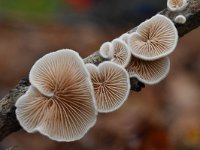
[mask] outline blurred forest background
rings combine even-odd
[[[200,27],[181,39],[175,52],[171,56],[171,71],[167,78],[159,84],[154,86],[148,86],[139,93],[131,92],[129,99],[120,109],[115,112],[107,114],[99,114],[97,123],[84,138],[79,141],[69,143],[52,141],[45,137],[37,133],[33,134],[29,134],[22,130],[12,134],[0,143],[0,150],[5,150],[12,146],[16,146],[15,150],[200,150],[200,47]],[[49,52],[64,48],[70,48],[78,51],[83,58],[87,56],[98,49],[102,43],[114,39],[146,19],[152,16],[164,8],[166,8],[166,0],[61,0],[0,0],[0,96],[2,97],[12,88],[17,84],[20,79],[28,75],[30,68],[37,59]]]

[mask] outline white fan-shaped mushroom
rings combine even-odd
[[[179,15],[175,17],[174,21],[179,24],[185,24],[186,22],[186,17],[182,15]]]
[[[125,42],[127,45],[128,41],[128,38],[130,34],[126,33],[125,33],[123,34],[119,37],[119,38]]]
[[[112,45],[110,42],[107,42],[103,44],[100,48],[99,52],[102,57],[106,59],[109,59],[113,56]]]
[[[111,60],[113,62],[123,67],[126,67],[130,61],[131,57],[131,52],[129,47],[125,42],[120,39],[116,39],[112,41],[113,57]]]
[[[138,33],[132,33],[129,37],[128,43],[131,48],[131,51],[134,56],[144,60],[155,60],[166,56],[173,52],[175,50],[178,40],[178,34],[176,29],[172,21],[166,17],[162,15],[157,15],[139,25],[136,31]]]
[[[128,72],[130,77],[135,77],[140,81],[146,84],[155,84],[159,82],[165,78],[169,72],[170,68],[170,61],[168,57],[165,57],[157,60],[151,61],[147,61],[139,59],[135,57],[132,57],[131,61],[127,67],[126,69]]]
[[[185,9],[188,5],[189,4],[189,0],[168,0],[167,2],[167,6],[169,10],[174,11],[181,11]]]
[[[46,55],[37,61],[32,68],[30,72],[30,81],[32,85],[26,94],[18,99],[16,106],[17,107],[16,112],[17,118],[24,129],[29,132],[38,131],[52,139],[58,141],[72,141],[77,140],[84,136],[87,131],[93,126],[96,121],[96,108],[93,87],[91,82],[89,73],[84,65],[83,61],[77,53],[71,50],[61,50]]]
[[[110,62],[104,62],[97,67],[96,66],[92,64],[88,64],[86,65],[91,75],[91,77],[94,89],[96,100],[97,110],[100,112],[110,112],[115,110],[119,108],[127,99],[130,89],[130,83],[129,76],[126,70],[120,66],[114,63]]]

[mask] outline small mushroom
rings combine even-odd
[[[30,72],[29,79],[30,77],[31,86],[27,92],[17,100],[16,105],[16,115],[21,125],[26,131],[31,132],[38,131],[43,134],[47,136],[51,139],[58,141],[72,141],[77,140],[83,137],[89,129],[93,126],[96,121],[96,114],[97,116],[96,107],[94,93],[92,84],[90,79],[90,75],[82,60],[78,54],[71,50],[66,49],[48,54],[39,59],[33,66]]]
[[[167,2],[167,6],[169,10],[174,11],[181,11],[185,9],[188,5],[189,4],[189,0],[168,0]]]
[[[185,24],[186,22],[186,17],[182,15],[179,15],[175,17],[174,21],[179,24]]]
[[[135,77],[140,81],[143,83],[151,85],[151,84],[155,84],[159,82],[165,78],[169,72],[170,68],[170,61],[168,57],[165,57],[157,60],[151,61],[147,61],[139,59],[135,57],[132,57],[131,61],[127,67],[126,69],[129,74],[130,78]]]
[[[106,59],[109,59],[113,56],[112,45],[110,42],[107,42],[103,44],[100,48],[99,52],[102,57]]]
[[[166,17],[162,15],[157,15],[139,25],[135,33],[133,33],[129,36],[128,45],[130,46],[132,54],[136,57],[137,57],[144,60],[155,60],[166,56],[173,52],[175,50],[178,40],[178,35],[177,30],[174,25],[172,21]]]
[[[123,67],[126,67],[130,61],[131,57],[131,52],[129,47],[125,42],[120,39],[116,39],[112,41],[113,56],[111,60],[113,62]]]
[[[129,76],[126,70],[122,67],[112,62],[102,62],[97,68],[96,66],[92,64],[88,64],[86,65],[91,75],[91,79],[93,84],[95,96],[96,100],[97,110],[102,113],[111,112],[117,109],[126,101],[130,91],[130,83]]]
[[[128,38],[130,34],[126,33],[123,34],[118,38],[122,40],[127,44],[128,42]]]

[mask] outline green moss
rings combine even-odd
[[[13,15],[13,14],[18,15],[18,14],[30,17],[31,17],[50,16],[54,14],[58,8],[59,1],[57,0],[0,0],[0,12],[6,13],[5,12],[9,15],[9,13]]]

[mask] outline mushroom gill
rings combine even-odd
[[[130,77],[135,77],[140,81],[143,83],[148,84],[155,84],[159,82],[165,78],[169,72],[170,68],[170,61],[168,57],[165,57],[157,60],[151,61],[147,61],[139,59],[135,57],[132,57],[131,61],[127,67],[126,68],[127,71]]]
[[[135,33],[133,33],[129,36],[128,45],[130,46],[132,54],[136,57],[137,57],[144,60],[155,60],[166,56],[173,52],[175,50],[178,40],[178,35],[177,30],[174,25],[172,21],[166,17],[162,15],[156,15],[150,19],[140,24],[137,29]]]
[[[123,67],[126,67],[130,61],[131,57],[131,52],[129,47],[125,42],[120,39],[116,39],[112,41],[113,56],[111,60],[113,62]]]
[[[189,0],[168,0],[167,2],[167,6],[169,10],[174,11],[182,11],[183,10],[188,6]]]
[[[86,65],[91,75],[91,79],[93,84],[95,96],[96,100],[97,110],[102,113],[111,112],[117,109],[126,101],[130,91],[130,82],[128,74],[126,70],[120,66],[112,62],[102,62],[97,68],[96,66],[92,64],[88,64]]]
[[[31,69],[29,79],[30,77],[31,86],[25,95],[24,95],[17,100],[16,107],[17,107],[16,112],[17,118],[24,129],[29,132],[39,131],[41,133],[47,136],[51,139],[58,141],[72,141],[77,140],[84,136],[89,129],[93,126],[96,121],[96,108],[93,88],[91,82],[89,73],[84,65],[83,61],[77,53],[71,50],[64,49],[46,55],[38,60]]]

